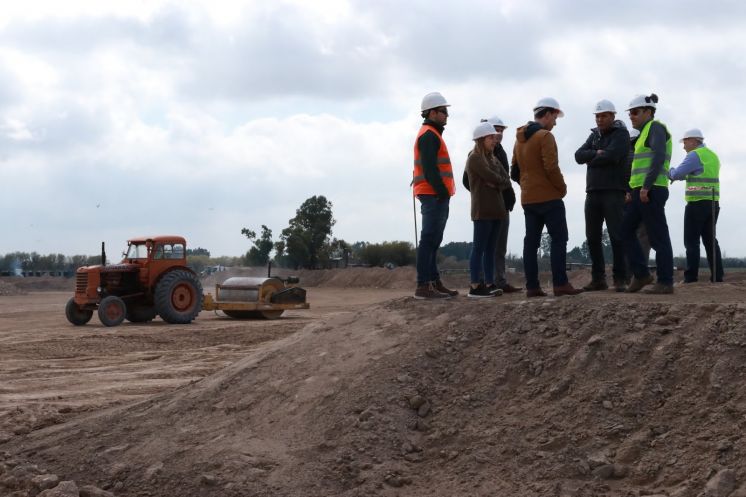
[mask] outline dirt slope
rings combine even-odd
[[[69,479],[92,483],[122,496],[408,496],[503,495],[524,496],[675,495],[681,497],[706,495],[746,496],[746,469],[743,431],[746,426],[746,396],[742,387],[746,366],[746,291],[739,285],[720,285],[715,296],[704,283],[678,288],[676,295],[654,298],[608,292],[561,299],[423,302],[400,298],[353,313],[340,314],[307,325],[302,331],[268,344],[214,375],[139,403],[110,409],[13,439],[1,446],[6,457],[33,461]]]

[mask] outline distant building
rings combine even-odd
[[[22,264],[19,258],[15,258],[11,265],[10,271],[12,276],[23,276]]]

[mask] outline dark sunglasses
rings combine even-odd
[[[644,109],[636,108],[634,109],[629,110],[629,115],[634,116],[635,116],[642,113]]]

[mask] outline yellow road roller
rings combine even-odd
[[[285,310],[311,308],[306,299],[306,290],[292,285],[298,282],[297,278],[288,278],[284,280],[276,277],[232,277],[227,279],[223,283],[215,285],[215,298],[209,293],[204,296],[202,310],[213,311],[221,311],[229,317],[240,319],[250,319],[255,318],[274,319],[279,318]]]

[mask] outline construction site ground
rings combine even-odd
[[[57,278],[0,278],[0,496],[291,496],[678,496],[746,496],[746,273],[728,272],[725,283],[677,285],[674,295],[619,294],[612,291],[587,293],[574,297],[526,299],[523,292],[490,299],[467,299],[465,274],[447,275],[444,282],[461,290],[460,297],[438,302],[413,300],[414,269],[354,268],[300,273],[312,309],[287,312],[280,320],[235,320],[205,311],[190,325],[169,325],[161,321],[105,328],[95,314],[88,326],[76,327],[66,321],[63,309],[75,282]],[[202,282],[206,290],[228,276],[260,273],[235,271],[215,274]],[[583,270],[570,272],[574,285],[586,283],[590,274]],[[511,283],[522,285],[519,274],[511,274]]]

